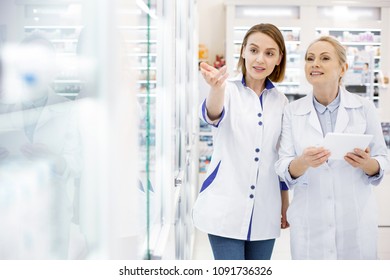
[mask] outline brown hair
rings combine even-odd
[[[286,65],[286,49],[284,39],[282,34],[278,28],[272,24],[266,23],[261,23],[263,24],[258,24],[251,27],[247,32],[244,37],[241,48],[239,60],[237,65],[237,69],[241,71],[244,76],[246,75],[245,59],[242,56],[243,51],[247,44],[248,39],[250,35],[254,33],[259,32],[264,34],[270,37],[275,41],[279,48],[280,54],[282,57],[280,64],[275,67],[272,73],[268,77],[271,81],[275,82],[279,82],[283,81],[285,73]]]

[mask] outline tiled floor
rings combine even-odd
[[[206,234],[196,230],[195,237],[195,242],[194,246],[193,259],[198,260],[204,260],[213,259],[212,253],[207,236]],[[290,255],[289,238],[289,230],[283,230],[280,238],[277,239],[275,245],[272,258],[274,260],[287,260],[291,259]],[[378,251],[379,259],[384,260],[390,260],[390,227],[380,227],[379,230],[378,247]]]

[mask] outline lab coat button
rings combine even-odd
[[[249,188],[254,189],[255,189],[255,186],[253,185]]]
[[[259,158],[255,157],[257,158],[253,159],[257,162],[259,161]]]
[[[261,117],[263,115],[260,113],[258,113],[258,117]]]
[[[260,121],[258,122],[259,126],[262,126],[263,123]]]
[[[254,197],[254,195],[252,194],[249,196],[252,200]]]
[[[261,149],[257,148],[255,150],[256,153],[260,152],[260,150]]]

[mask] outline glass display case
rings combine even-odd
[[[140,176],[139,181],[140,187],[145,197],[146,210],[145,217],[146,230],[145,246],[146,252],[144,257],[148,259],[189,259],[191,255],[191,250],[192,229],[189,216],[195,194],[193,192],[197,183],[197,177],[194,172],[197,165],[196,156],[196,138],[197,128],[194,124],[197,118],[192,105],[197,96],[196,85],[194,77],[197,64],[195,57],[197,41],[193,31],[196,27],[195,20],[196,7],[194,1],[149,1],[143,5],[137,5],[141,12],[138,16],[138,24],[134,26],[120,26],[128,50],[128,54],[134,62],[131,72],[135,73],[136,81],[136,92],[140,116],[138,130],[139,138],[138,142],[140,158],[139,165]]]
[[[38,35],[47,39],[54,48],[56,69],[54,77],[49,86],[55,97],[72,109],[71,118],[59,118],[66,110],[53,107],[53,123],[59,119],[71,122],[77,129],[74,134],[62,134],[68,125],[53,125],[52,136],[39,140],[45,143],[57,139],[57,144],[72,142],[72,136],[77,134],[78,144],[71,149],[64,148],[66,159],[75,164],[70,154],[77,151],[79,172],[69,179],[72,187],[61,188],[61,198],[57,192],[48,192],[39,199],[41,193],[36,186],[40,178],[46,178],[51,172],[38,164],[29,171],[20,165],[16,168],[10,164],[1,173],[0,199],[7,200],[13,195],[12,190],[24,186],[35,193],[27,202],[32,206],[40,204],[42,221],[35,217],[30,225],[36,231],[21,226],[21,234],[31,234],[34,249],[27,254],[23,247],[17,258],[26,259],[42,256],[46,258],[95,259],[190,259],[192,249],[192,227],[190,221],[190,213],[197,185],[197,116],[192,105],[197,96],[195,75],[197,69],[196,52],[196,1],[97,1],[51,1],[7,0],[0,3],[0,40],[2,45],[17,44],[24,39]],[[42,213],[68,214],[66,220],[58,219],[58,232],[40,235],[35,222],[44,222],[50,219]],[[9,207],[2,204],[2,213],[8,214],[22,204],[11,203]],[[19,179],[27,171],[37,176],[27,184]],[[18,78],[34,86],[34,72]],[[6,249],[0,253],[2,258],[15,257],[14,251]],[[14,227],[2,220],[8,236],[16,231]],[[50,242],[57,237],[64,237],[57,245]],[[42,190],[50,190],[50,183],[42,185]],[[19,242],[19,234],[8,243]],[[4,178],[5,171],[16,176]],[[19,213],[28,213],[28,207],[24,207]],[[0,117],[9,117],[1,111]],[[43,245],[34,252],[37,244]],[[69,249],[66,238],[69,233]],[[7,63],[5,70],[11,69]],[[17,218],[12,225],[19,223]]]

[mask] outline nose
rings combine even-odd
[[[318,67],[319,67],[319,60],[320,59],[316,58],[312,61],[312,66],[313,68]]]
[[[260,51],[256,57],[256,62],[262,62],[263,60],[263,53],[261,52]]]

